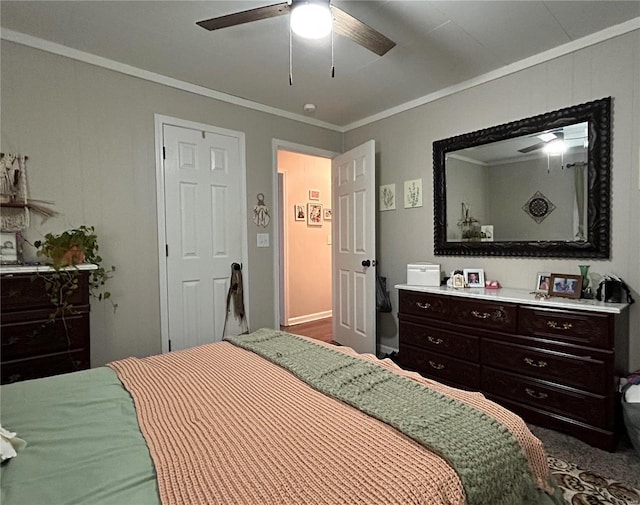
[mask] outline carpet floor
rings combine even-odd
[[[548,455],[549,467],[557,483],[562,489],[565,502],[571,505],[640,505],[640,490],[634,488],[628,484],[615,479],[607,479],[591,471],[580,468],[576,465]]]
[[[640,456],[633,448],[628,438],[624,436],[618,446],[616,452],[612,453],[595,448],[568,435],[529,424],[530,429],[544,444],[550,468],[563,491],[566,502],[572,505],[640,505]]]

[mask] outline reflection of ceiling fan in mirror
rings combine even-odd
[[[517,150],[521,153],[525,154],[536,150],[541,149],[547,146],[554,141],[564,141],[564,132],[560,129],[561,130],[556,130],[539,134],[534,137],[540,140],[540,141],[533,145]]]
[[[537,140],[534,144],[520,148],[518,151],[523,154],[542,149],[548,154],[559,154],[567,150],[577,148],[585,148],[588,144],[587,122],[583,122],[565,126],[560,128],[556,128],[531,136],[530,140]]]
[[[320,38],[329,34],[332,28],[334,33],[344,36],[380,56],[385,54],[396,45],[392,40],[335,6],[331,4],[329,0],[290,0],[291,1],[256,8],[210,19],[197,22],[196,24],[210,31],[283,15],[291,14],[291,29],[298,35],[309,38]],[[298,21],[304,22],[305,11],[309,13],[312,33],[298,31],[306,28],[298,28]],[[326,29],[322,30],[323,22]]]

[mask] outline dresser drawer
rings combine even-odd
[[[509,333],[515,332],[517,325],[517,307],[514,305],[497,303],[480,300],[472,300],[460,299],[456,303],[451,305],[450,314],[450,321],[474,327],[482,328]]]
[[[36,318],[20,321],[13,317],[3,317],[1,329],[1,357],[3,362],[25,357],[71,350],[88,346],[90,326],[88,307],[85,307],[85,311],[77,314],[69,314],[64,317],[64,322],[61,318],[50,322],[45,311],[37,311],[21,313],[19,314],[34,314]]]
[[[480,365],[435,352],[432,352],[406,345],[401,344],[399,351],[399,361],[402,367],[417,371],[425,375],[441,380],[474,389],[478,389],[479,385],[480,369]]]
[[[446,297],[419,292],[401,290],[399,293],[399,312],[403,313],[416,315],[439,319],[448,319],[449,299]]]
[[[1,285],[0,294],[0,311],[4,314],[7,312],[23,310],[30,310],[38,308],[53,308],[49,296],[46,292],[44,283],[45,283],[46,274],[39,275],[35,274],[11,274],[3,275],[0,281]],[[78,283],[78,289],[73,292],[69,297],[68,302],[73,305],[85,305],[89,303],[89,274],[81,271],[77,277]]]
[[[590,313],[578,311],[568,311],[548,309],[541,309],[530,307],[519,307],[519,333],[525,335],[538,336],[591,347],[609,349],[613,347],[613,317],[607,314]]]
[[[400,331],[403,336],[402,340],[406,344],[445,354],[459,357],[468,360],[477,362],[479,359],[479,338],[474,336],[462,334],[427,325],[421,325],[400,320]]]
[[[612,428],[608,424],[608,412],[607,397],[593,394],[570,388],[558,387],[553,384],[494,369],[490,367],[483,367],[482,390],[488,393],[529,405],[592,425],[601,428]]]
[[[3,363],[1,369],[1,383],[5,384],[25,380],[44,377],[86,369],[88,370],[90,361],[88,349],[70,352],[66,352],[29,359],[19,360]]]
[[[612,387],[607,378],[610,374],[606,362],[602,360],[573,355],[569,354],[493,340],[485,338],[482,349],[482,364],[491,366],[495,368],[508,370],[522,375],[537,378],[568,385],[594,393],[603,394],[609,393]]]

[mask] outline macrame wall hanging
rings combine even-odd
[[[21,154],[0,153],[0,205],[1,209],[0,220],[0,228],[4,231],[22,231],[30,225],[30,210],[46,218],[59,214],[46,206],[52,203],[40,200],[29,200],[27,185],[27,170],[28,156]]]

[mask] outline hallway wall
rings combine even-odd
[[[293,152],[278,151],[278,172],[284,174],[283,200],[284,266],[283,272],[284,280],[284,324],[289,325],[314,320],[331,315],[332,304],[331,273],[331,245],[332,221],[326,221],[322,217],[321,226],[309,225],[307,221],[308,203],[321,203],[324,209],[331,209],[331,160]],[[305,221],[295,220],[294,205],[302,205],[305,212]],[[319,190],[320,200],[309,200],[310,189]]]

